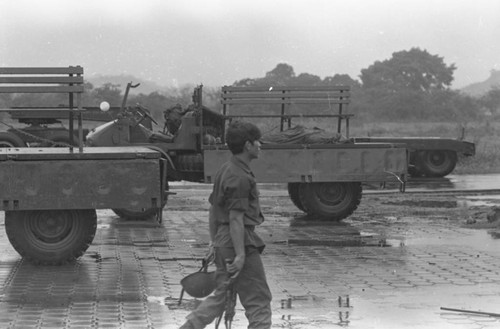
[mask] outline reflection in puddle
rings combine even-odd
[[[149,296],[147,296],[147,301],[150,303],[158,304],[164,306],[166,305],[166,301],[165,297]]]
[[[327,239],[288,239],[286,243],[290,245],[303,246],[321,246],[344,247],[381,247],[402,246],[404,245],[404,242],[397,240],[387,240],[387,239],[372,235],[367,235],[363,236],[358,236],[354,237],[344,236],[340,236]]]
[[[162,297],[148,296],[147,298],[148,302],[152,303],[156,303],[161,305],[166,306],[171,310],[184,310],[191,311],[195,309],[203,301],[199,299],[189,299],[183,298],[179,304],[179,298],[169,297]]]
[[[338,296],[338,299],[327,299],[313,295],[305,295],[301,296],[294,296],[285,299],[281,299],[281,304],[283,312],[278,312],[281,316],[281,320],[285,322],[287,327],[296,328],[329,328],[335,325],[342,327],[347,327],[350,323],[350,318],[353,308],[349,295]],[[324,306],[325,304],[330,305],[327,312]]]

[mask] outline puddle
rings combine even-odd
[[[500,232],[494,231],[489,232],[484,230],[480,230],[464,229],[463,234],[439,235],[430,236],[426,237],[410,238],[387,240],[387,243],[395,247],[400,246],[428,246],[432,245],[447,246],[458,246],[467,245],[472,250],[476,250],[490,252],[497,254],[500,252]]]
[[[330,328],[334,326],[346,327],[350,322],[350,316],[353,310],[349,295],[334,297],[328,299],[314,295],[305,295],[303,296],[293,296],[285,299],[281,299],[281,309],[275,310],[273,312],[278,321],[274,321],[278,325],[282,324],[284,327],[297,328]]]
[[[166,306],[171,310],[184,310],[191,311],[197,308],[197,306],[203,301],[199,299],[191,299],[190,297],[186,298],[186,295],[184,295],[181,301],[182,302],[179,302],[180,298],[168,297],[153,297],[153,302],[154,302],[156,298],[160,298],[162,301],[161,300],[162,305]],[[149,302],[149,298],[148,296],[148,300]]]
[[[165,297],[151,296],[147,296],[147,302],[149,303],[158,304],[164,306],[166,306],[166,299]]]
[[[496,253],[500,252],[500,229],[478,230],[466,227],[450,234],[427,234],[415,236],[398,235],[386,236],[373,232],[363,231],[359,231],[355,234],[348,232],[345,234],[331,235],[320,238],[291,238],[284,240],[277,240],[271,243],[275,244],[295,246],[317,246],[340,247],[384,247],[401,248],[411,246],[423,246],[442,245],[455,246],[466,245],[473,249],[484,251],[488,251]]]
[[[191,310],[195,309],[198,304],[201,303],[201,300],[195,300],[188,298],[189,299],[183,298],[180,302],[180,298],[169,297],[161,296],[147,296],[147,302],[153,304],[157,304],[163,306],[167,306],[171,310],[181,309],[182,310]]]
[[[462,286],[458,289],[453,286],[443,286],[423,287],[416,289],[395,290],[391,292],[372,294],[361,294],[357,296],[351,296],[351,303],[355,306],[350,315],[350,328],[354,329],[363,328],[412,328],[416,329],[433,328],[451,329],[460,328],[497,328],[500,324],[500,319],[486,316],[446,311],[440,308],[452,308],[467,309],[477,311],[496,312],[494,305],[498,305],[498,295],[493,291],[495,285],[484,284],[479,286]]]
[[[457,201],[458,206],[467,208],[472,207],[491,207],[500,205],[500,195],[490,195],[486,196],[482,195],[477,195],[479,196],[468,196],[461,198]]]
[[[393,246],[387,242],[389,241],[379,236],[366,233],[356,236],[343,236],[327,239],[290,239],[286,240],[286,244],[298,246],[320,246],[343,247],[366,247],[370,246],[377,247],[389,247]],[[399,246],[399,242],[396,244]],[[279,243],[282,244],[281,240]]]
[[[399,200],[401,201],[394,202],[390,201],[384,202],[381,203],[384,204],[389,205],[408,206],[414,207],[437,208],[456,208],[457,206],[457,201],[448,201],[426,200]]]

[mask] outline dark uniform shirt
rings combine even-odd
[[[230,160],[225,163],[218,171],[215,177],[213,190],[209,198],[214,216],[218,225],[214,243],[214,247],[233,247],[229,229],[230,221],[229,214],[230,210],[238,210],[244,212],[244,226],[245,224],[244,242],[245,246],[253,246],[261,249],[264,247],[264,243],[260,237],[254,232],[254,227],[261,224],[264,220],[260,207],[259,200],[259,194],[254,176],[248,165],[236,157],[233,156]]]

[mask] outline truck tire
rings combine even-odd
[[[22,147],[26,147],[26,145],[22,139],[18,136],[12,133],[6,132],[0,132],[0,148],[7,148]]]
[[[121,218],[127,220],[143,221],[148,220],[154,217],[157,213],[158,209],[154,208],[144,209],[146,210],[123,209],[112,209],[113,212]],[[168,200],[168,194],[166,194],[162,205],[162,209],[166,204]],[[169,186],[167,184],[166,188],[167,192],[169,190]]]
[[[87,249],[93,240],[96,232],[97,222],[96,210],[34,210],[32,211],[5,211],[5,227],[8,238],[11,244],[18,253],[26,259],[36,264],[43,265],[59,265],[73,261],[82,255]]]
[[[148,220],[152,218],[156,215],[157,211],[157,209],[153,208],[148,208],[150,209],[146,209],[143,211],[139,210],[127,209],[112,209],[113,212],[121,218],[123,219],[130,220],[138,220],[143,221]]]
[[[331,221],[339,221],[351,215],[357,208],[361,200],[362,194],[361,182],[320,182],[318,183],[300,183],[299,190],[300,201],[307,213],[313,215],[318,216]]]
[[[427,176],[430,177],[443,177],[447,175],[453,171],[456,165],[457,161],[457,156],[456,152],[447,150],[429,150],[425,151],[418,151],[419,170]]]
[[[300,200],[299,193],[299,189],[300,183],[288,183],[288,193],[291,200],[296,207],[302,211],[306,212]]]

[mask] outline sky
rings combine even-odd
[[[59,66],[80,65],[84,67],[84,76],[109,75],[131,75],[165,86],[177,87],[187,84],[201,84],[216,87],[230,84],[241,79],[262,77],[281,63],[290,64],[296,74],[307,73],[323,77],[346,73],[358,80],[362,69],[367,68],[375,62],[390,59],[393,53],[416,47],[443,58],[445,65],[455,64],[453,88],[461,88],[470,84],[487,80],[492,70],[500,70],[500,1],[495,0],[269,0],[5,0],[0,0],[0,66]]]

